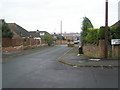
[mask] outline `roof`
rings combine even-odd
[[[12,37],[27,37],[25,38],[29,37],[30,37],[30,36],[29,32],[20,26],[15,23],[7,23],[10,29],[10,30],[16,35]]]
[[[42,33],[49,34],[47,31],[39,31],[39,33]]]
[[[111,26],[120,26],[120,20],[113,25]]]
[[[81,33],[63,33],[63,36],[78,36],[79,38],[80,34]]]
[[[40,37],[39,33],[38,33],[35,31],[30,31],[29,33],[31,37]]]

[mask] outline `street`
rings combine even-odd
[[[66,66],[56,61],[57,57],[58,58],[71,48],[63,45],[63,46],[58,45],[42,51],[37,52],[27,55],[15,57],[7,60],[7,62],[3,63],[3,88],[118,88],[118,69],[114,68],[113,69],[99,68],[87,68],[83,67],[79,68],[69,67],[71,66]]]

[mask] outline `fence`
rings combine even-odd
[[[67,44],[68,43],[67,40],[61,40],[63,41],[59,40],[56,40],[55,44]]]

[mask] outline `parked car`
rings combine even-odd
[[[78,44],[79,42],[79,40],[74,40],[74,44]]]

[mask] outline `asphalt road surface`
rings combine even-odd
[[[116,69],[112,69],[94,68],[75,68],[68,66],[62,65],[62,64],[57,62],[56,59],[62,55],[67,51],[71,48],[70,47],[64,46],[56,46],[48,49],[46,49],[42,51],[27,55],[17,57],[7,60],[7,62],[3,64],[3,88],[118,88],[118,70]]]

